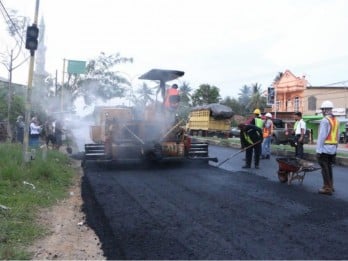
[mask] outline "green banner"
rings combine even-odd
[[[85,74],[86,72],[86,61],[70,60],[68,60],[68,65],[67,72],[71,74]]]

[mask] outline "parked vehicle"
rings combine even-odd
[[[289,144],[295,138],[293,126],[293,123],[285,123],[283,120],[279,119],[273,119],[274,127],[272,137],[272,143],[275,144]],[[305,134],[304,141],[305,144],[308,144],[310,140],[310,131],[311,130],[307,129]]]
[[[240,137],[240,129],[237,127],[232,127],[230,130],[230,132],[229,137],[231,138],[236,137]]]
[[[189,119],[187,125],[187,129],[190,135],[195,136],[203,136],[208,137],[217,136],[221,138],[228,138],[230,135],[231,121],[234,114],[231,108],[220,104],[214,103],[204,106],[200,106],[193,108],[189,115]]]

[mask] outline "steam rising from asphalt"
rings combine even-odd
[[[162,102],[153,103],[147,106],[141,105],[126,106],[128,100],[122,99],[114,100],[105,104],[100,103],[94,106],[92,111],[89,107],[88,112],[76,110],[83,116],[71,115],[67,115],[65,122],[66,126],[70,131],[77,147],[80,152],[84,151],[84,144],[93,143],[90,137],[90,126],[100,124],[95,122],[92,112],[96,106],[121,107],[125,107],[127,108],[132,107],[134,112],[134,119],[138,122],[145,121],[146,123],[153,122],[156,124],[146,125],[143,137],[138,137],[146,143],[151,142],[159,142],[160,140],[173,125],[174,117],[172,114],[169,116],[163,112]]]
[[[82,97],[73,98],[76,94],[74,93],[64,92],[64,109],[67,109],[62,113],[61,95],[55,93],[54,89],[47,90],[38,80],[33,89],[32,103],[34,112],[36,110],[35,106],[39,104],[44,108],[49,116],[55,120],[59,120],[63,119],[63,126],[67,131],[67,135],[72,135],[71,139],[75,142],[77,148],[80,152],[84,151],[84,144],[93,143],[90,137],[90,127],[97,124],[94,120],[93,112],[96,106],[112,106],[133,107],[135,120],[150,122],[155,122],[156,124],[151,125],[153,129],[148,126],[143,137],[139,137],[147,142],[152,140],[158,142],[173,124],[174,119],[173,115],[167,117],[163,109],[162,101],[156,101],[149,105],[137,100],[134,96],[133,87],[129,90],[130,94],[126,95],[127,98],[114,98],[106,102],[98,97],[98,84],[92,83],[82,89],[89,91],[87,96],[91,97],[91,105],[86,105]],[[74,100],[74,106],[68,106],[69,102]],[[70,111],[66,108],[71,108],[76,111]],[[32,117],[38,115],[30,115]]]

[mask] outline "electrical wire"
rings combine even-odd
[[[9,23],[10,24],[11,24],[15,31],[15,36],[16,36],[19,38],[20,42],[19,44],[17,37],[14,37],[15,40],[18,45],[23,44],[24,44],[24,40],[22,36],[21,36],[17,26],[13,21],[7,10],[3,4],[1,0],[0,1],[0,5],[1,9],[0,10],[3,17],[7,25],[10,27]]]

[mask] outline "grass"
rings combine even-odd
[[[30,259],[32,255],[25,250],[34,240],[44,235],[47,232],[36,222],[38,210],[43,207],[47,207],[52,205],[66,196],[68,188],[71,185],[74,172],[71,166],[69,158],[65,155],[56,151],[48,151],[46,161],[38,150],[35,160],[23,164],[22,157],[22,146],[17,144],[1,143],[0,146],[0,260],[17,260]]]

